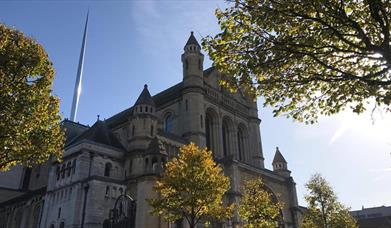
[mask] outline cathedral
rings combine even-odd
[[[230,178],[231,189],[225,194],[225,201],[229,203],[239,203],[241,196],[241,189],[245,180],[262,176],[266,187],[272,194],[274,198],[282,203],[280,227],[291,228],[299,227],[300,208],[298,204],[295,183],[282,154],[277,147],[273,161],[273,170],[265,169],[260,130],[260,121],[256,102],[239,92],[231,94],[219,85],[220,73],[213,67],[207,69],[203,67],[204,57],[199,44],[192,32],[180,57],[183,64],[183,81],[153,96],[145,85],[133,106],[105,120],[97,120],[91,127],[65,119],[61,124],[66,133],[66,141],[61,164],[54,159],[33,168],[17,166],[5,173],[0,173],[0,228],[98,228],[111,227],[110,222],[115,214],[128,210],[133,217],[132,225],[116,227],[163,228],[188,227],[186,221],[166,222],[160,217],[150,215],[151,208],[145,199],[158,197],[153,188],[155,181],[164,170],[164,163],[179,154],[179,147],[194,141],[198,146],[211,148],[216,162],[224,169],[224,173]],[[242,221],[236,212],[230,221],[212,223],[211,227],[241,227]],[[129,205],[113,210],[121,200],[121,196],[130,196]]]

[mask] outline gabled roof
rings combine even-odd
[[[287,163],[287,162],[279,150],[279,149],[277,146],[274,158],[272,163]]]
[[[155,103],[152,98],[148,89],[148,87],[145,83],[144,88],[137,100],[135,104],[136,105],[144,104],[148,105],[155,106]]]
[[[201,47],[198,42],[194,36],[193,31],[191,31],[191,34],[185,46],[190,45],[196,45],[201,48]]]
[[[120,112],[105,120],[106,123],[108,127],[112,129],[113,128],[118,126],[127,121],[130,115],[131,116],[133,113],[133,107],[128,108]]]
[[[181,82],[177,84],[157,94],[153,96],[153,100],[154,100],[157,107],[158,108],[159,106],[171,101],[172,101],[180,97],[181,95],[181,91],[183,87],[183,82]]]
[[[95,124],[93,126],[70,142],[69,145],[85,140],[90,141],[101,144],[113,147],[120,149],[124,149],[120,142],[117,139],[107,126],[105,122],[106,121],[97,120]]]
[[[87,130],[88,130],[89,126],[83,125],[79,123],[77,123],[67,119],[64,119],[61,123],[61,129],[64,130],[65,130],[65,145],[69,144],[75,138]]]

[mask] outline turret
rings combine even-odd
[[[201,52],[201,47],[194,36],[192,31],[190,36],[184,47],[184,53],[182,54],[183,72],[183,86],[182,95],[183,103],[181,111],[182,113],[182,120],[183,125],[182,130],[182,135],[188,140],[195,143],[201,147],[205,147],[205,138],[204,121],[205,117],[204,104],[204,96],[203,65],[204,56]]]
[[[203,66],[204,56],[201,52],[201,47],[194,36],[192,31],[191,34],[187,42],[184,47],[184,53],[182,54],[183,72],[183,79],[185,86],[203,86]]]
[[[144,161],[145,159],[144,168],[144,173],[145,175],[152,174],[158,174],[162,172],[163,172],[163,168],[168,158],[168,155],[166,151],[165,147],[161,141],[156,137],[151,141],[151,142],[148,147],[148,148],[144,154]]]
[[[281,175],[286,177],[290,177],[290,173],[292,173],[288,170],[287,163],[287,162],[279,150],[278,146],[277,148],[276,146],[276,150],[274,158],[272,163],[273,167],[273,171]]]
[[[144,84],[144,88],[133,107],[133,112],[129,120],[130,125],[129,128],[129,135],[128,139],[129,145],[129,150],[142,149],[146,149],[150,142],[156,135],[156,131],[157,127],[158,119],[156,115],[156,110],[155,104],[148,90],[148,86]]]

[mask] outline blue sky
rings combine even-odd
[[[224,8],[227,4],[223,1],[177,1],[119,1],[51,2],[47,1],[31,2],[0,2],[0,22],[16,28],[33,37],[46,48],[56,70],[54,93],[61,98],[61,110],[63,117],[69,117],[85,18],[88,9],[90,9],[90,17],[82,93],[79,104],[77,120],[85,124],[94,124],[98,114],[103,118],[107,118],[132,105],[147,82],[152,95],[182,80],[182,72],[180,56],[190,31],[194,31],[197,38],[219,32],[214,13],[216,7]],[[273,118],[270,109],[262,107],[259,101],[259,116],[262,120],[261,131],[266,166],[270,169],[276,145],[278,146],[288,162],[288,166],[297,184],[299,202],[304,205],[305,183],[313,173],[319,172],[331,183],[342,202],[353,209],[391,204],[390,190],[391,186],[391,137],[390,133],[391,117],[389,113],[375,113],[375,121],[373,125],[370,113],[358,116],[349,112],[330,117],[322,117],[318,124],[308,126],[282,117]],[[209,67],[212,63],[207,59],[204,67]]]

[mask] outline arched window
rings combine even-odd
[[[212,128],[213,121],[211,117],[207,114],[205,119],[206,133],[206,145],[208,149],[213,151],[212,144],[213,130],[213,126]]]
[[[223,148],[223,152],[224,156],[226,156],[230,154],[231,146],[231,138],[230,140],[231,127],[230,129],[231,122],[228,118],[224,118],[226,119],[223,119],[222,130]]]
[[[65,164],[63,164],[61,170],[61,178],[64,178],[65,176],[65,171],[66,167]]]
[[[171,113],[170,113],[166,116],[165,120],[164,127],[165,132],[169,132],[170,134],[172,132],[173,124],[173,118]]]
[[[155,171],[156,171],[158,163],[158,161],[157,157],[153,157],[152,160],[152,170]]]
[[[112,167],[111,162],[110,164],[109,162],[105,164],[105,167],[104,176],[109,177],[110,177],[110,175]]]
[[[61,222],[59,228],[64,228],[65,226],[64,222]]]
[[[218,140],[219,135],[218,133],[220,132],[218,124],[218,116],[217,112],[213,109],[211,108],[206,109],[204,127],[205,125],[206,144],[207,148],[213,152],[214,156],[216,156],[219,152],[217,151],[220,144]]]
[[[60,178],[61,170],[60,166],[57,166],[56,170],[57,180],[61,179]]]
[[[150,135],[153,136],[154,134],[154,127],[152,124],[150,130]]]
[[[145,158],[145,164],[144,168],[146,171],[149,170],[149,159],[147,158]]]
[[[38,179],[40,177],[41,169],[41,165],[37,165],[36,170],[36,178]]]
[[[72,165],[72,174],[75,174],[76,164],[76,160],[77,159],[73,160]]]
[[[222,131],[223,143],[223,150],[224,156],[227,156],[228,155],[229,145],[229,130],[227,125],[223,123]]]
[[[237,136],[238,146],[238,151],[239,159],[240,161],[244,160],[244,149],[245,151],[244,143],[244,139],[243,130],[240,128],[238,128]]]
[[[108,197],[109,197],[110,189],[110,187],[108,186],[106,186],[105,196]]]
[[[71,162],[68,162],[67,165],[67,169],[66,167],[67,171],[67,176],[69,177],[71,173]]]

